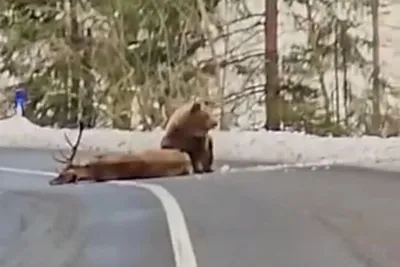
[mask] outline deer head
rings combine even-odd
[[[76,155],[81,139],[84,128],[84,124],[81,120],[79,123],[79,130],[77,140],[73,145],[68,136],[64,134],[67,144],[71,147],[71,153],[68,158],[62,151],[59,152],[63,159],[61,159],[53,155],[54,160],[60,163],[65,164],[64,168],[60,171],[58,176],[49,182],[50,185],[59,185],[67,183],[74,183],[78,180],[79,176],[76,172],[75,168],[78,167],[73,164],[73,161]]]

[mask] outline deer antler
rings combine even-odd
[[[78,147],[80,143],[82,135],[84,128],[84,124],[81,120],[79,123],[79,130],[77,139],[75,144],[73,145],[68,136],[64,133],[64,138],[65,136],[66,141],[71,148],[72,150],[71,154],[68,158],[62,151],[59,152],[63,159],[60,159],[56,157],[53,155],[53,159],[58,162],[61,163],[65,164],[69,167],[72,163],[75,156],[77,152]]]

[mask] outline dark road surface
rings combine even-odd
[[[0,228],[0,253],[1,257],[0,266],[28,266],[32,267],[57,266],[95,266],[99,267],[118,266],[174,266],[173,259],[166,221],[162,208],[154,196],[143,189],[96,185],[72,188],[62,187],[47,189],[33,189],[29,190],[24,186],[23,191],[17,189],[15,180],[11,191],[7,191],[0,196],[0,216],[6,220],[1,219]],[[6,174],[11,179],[19,180],[13,175]],[[32,181],[39,179],[35,177],[25,177]]]
[[[176,198],[185,215],[190,236],[199,267],[266,267],[351,267],[400,266],[400,176],[396,173],[341,167],[335,167],[328,169],[293,169],[286,171],[241,172],[221,174],[217,172],[195,179],[191,176],[177,179],[157,179],[144,181],[163,186]],[[147,190],[130,186],[119,186],[111,184],[91,184],[48,187],[47,183],[50,177],[4,172],[0,171],[0,267],[82,267],[175,266],[170,238],[164,211],[158,199]],[[45,151],[0,148],[0,166],[47,171],[54,171],[55,167],[49,152]]]

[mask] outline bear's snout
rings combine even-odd
[[[218,122],[216,121],[211,121],[210,124],[210,128],[212,129],[218,126]]]

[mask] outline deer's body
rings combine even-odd
[[[93,180],[98,182],[111,180],[132,179],[140,179],[184,175],[192,173],[192,165],[188,154],[174,149],[149,149],[135,154],[115,155],[103,155],[94,159],[83,165],[72,165],[67,169],[60,173],[58,177],[50,181],[50,185],[56,185],[68,183],[74,183],[80,180]]]
[[[190,158],[188,154],[175,149],[148,149],[135,154],[102,156],[91,162],[75,169],[78,174],[80,171],[80,177],[91,177],[99,181],[104,180],[121,179],[148,178],[166,176],[170,176],[185,175],[191,173],[192,169]]]
[[[176,149],[149,149],[133,154],[109,155],[98,155],[85,164],[73,164],[72,161],[77,149],[73,149],[72,155],[67,161],[67,166],[60,172],[58,176],[49,182],[50,185],[58,185],[70,183],[74,183],[81,180],[88,180],[100,182],[103,181],[125,179],[140,179],[161,177],[185,175],[192,172],[192,166],[190,156],[186,153]],[[80,137],[74,148],[78,146]]]

